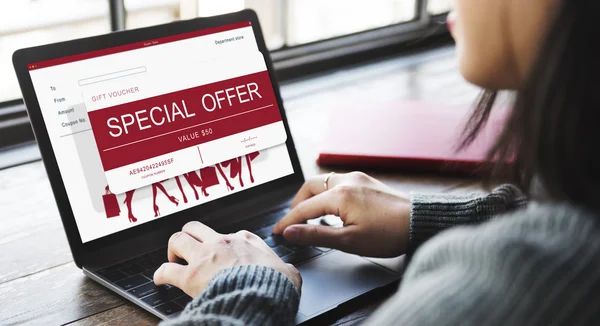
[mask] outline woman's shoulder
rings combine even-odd
[[[428,325],[449,324],[476,325],[545,325],[550,324],[585,325],[600,319],[600,235],[596,215],[569,205],[531,204],[526,208],[478,226],[458,227],[444,232],[433,238],[418,249],[407,269],[398,293],[370,323],[376,325],[402,321],[408,324]]]
[[[545,235],[551,237],[565,237],[580,241],[596,241],[600,242],[600,215],[580,207],[565,203],[545,203],[531,202],[526,206],[513,212],[500,216],[489,223],[481,226],[481,233],[497,233],[501,236],[504,232],[509,235],[513,233],[518,234],[531,236],[540,235]]]
[[[447,234],[441,235],[451,239],[456,235],[490,240],[509,241],[514,240],[520,242],[529,240],[549,241],[555,238],[570,238],[574,241],[589,242],[600,242],[600,215],[579,207],[570,204],[556,203],[543,203],[531,202],[521,208],[506,214],[501,215],[487,222],[477,226],[470,226],[449,230]]]

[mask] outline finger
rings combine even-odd
[[[158,285],[169,284],[181,288],[183,284],[183,280],[185,276],[186,270],[186,266],[174,263],[163,263],[155,272],[153,278],[155,284]]]
[[[295,196],[291,204],[292,209],[298,205],[301,202],[317,194],[318,194],[317,190],[318,178],[319,177],[315,177],[305,181],[305,182],[301,187]]]
[[[296,195],[292,201],[291,208],[295,208],[299,203],[307,199],[326,191],[325,186],[325,180],[329,174],[323,174],[310,179],[305,182]],[[333,174],[329,178],[327,183],[328,185],[328,190],[334,187],[343,175]]]
[[[338,201],[333,192],[324,192],[307,199],[290,210],[290,212],[279,221],[274,227],[272,232],[275,234],[281,234],[286,227],[295,224],[303,223],[307,220],[323,216],[329,214],[339,214],[339,210]]]
[[[347,234],[356,226],[350,226],[342,228],[336,228],[318,225],[293,225],[286,228],[283,233],[284,238],[288,241],[303,246],[317,246],[345,250],[347,241]]]
[[[178,232],[173,234],[169,240],[168,247],[168,260],[171,262],[176,262],[178,258],[184,259],[189,263],[194,253],[199,251],[202,249],[200,243],[190,235],[184,232]]]
[[[192,221],[185,224],[183,228],[182,227],[182,232],[184,232],[196,239],[198,241],[202,242],[213,241],[218,238],[219,234],[211,228],[200,222],[196,221]]]

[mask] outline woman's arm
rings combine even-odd
[[[419,246],[443,230],[462,225],[472,225],[481,223],[503,214],[524,206],[527,202],[525,195],[514,185],[506,184],[496,188],[489,194],[468,194],[464,195],[444,194],[429,194],[415,193],[411,194],[411,203],[408,253],[412,254]]]
[[[229,325],[233,326],[256,325],[295,325],[295,318],[299,303],[299,296],[292,282],[283,274],[271,268],[260,266],[237,266],[218,272],[205,291],[198,298],[194,299],[176,319],[162,323],[163,326],[195,325]]]
[[[291,210],[273,229],[274,234],[282,234],[289,241],[303,245],[312,245],[332,248],[369,257],[394,257],[407,253],[412,254],[421,244],[441,231],[454,226],[479,223],[525,204],[526,200],[521,191],[511,185],[501,186],[488,195],[474,194],[467,195],[421,194],[408,195],[398,192],[364,173],[354,172],[352,173],[313,177],[305,183],[294,199]],[[305,224],[307,220],[322,216],[328,214],[338,215],[344,223],[344,228],[333,228],[321,225]],[[324,180],[328,180],[328,184],[324,184]]]

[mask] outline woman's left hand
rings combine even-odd
[[[163,264],[154,274],[154,281],[156,285],[170,284],[179,288],[192,297],[197,297],[203,292],[218,271],[231,267],[241,265],[257,265],[270,267],[282,273],[288,277],[300,292],[302,280],[298,271],[293,265],[284,263],[261,238],[247,231],[240,231],[234,234],[220,234],[200,222],[189,222],[183,227],[181,232],[174,233],[169,240],[168,247],[168,262]],[[184,265],[177,263],[178,258],[185,260],[188,264]]]

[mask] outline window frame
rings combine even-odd
[[[304,77],[304,76],[366,61],[375,60],[383,56],[395,55],[441,44],[452,42],[448,31],[440,26],[446,19],[446,14],[436,15],[428,14],[428,0],[416,0],[415,18],[410,21],[338,37],[290,47],[285,46],[280,49],[271,51],[271,56],[280,81],[284,82]],[[0,102],[0,151],[24,144],[34,143],[35,140],[22,99]],[[127,16],[124,0],[108,0],[111,31],[117,31],[125,29]]]
[[[332,38],[290,47],[284,46],[283,48],[271,51],[273,59],[284,60],[312,55],[343,48],[371,42],[374,38],[387,38],[424,28],[429,23],[430,17],[427,11],[427,0],[415,0],[415,17],[413,20],[379,28],[364,31]]]

